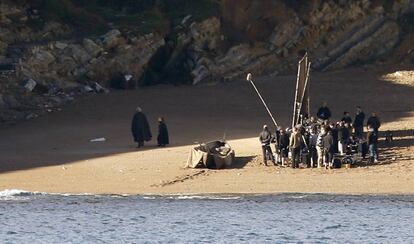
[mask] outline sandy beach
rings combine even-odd
[[[0,189],[18,189],[54,193],[139,194],[220,193],[274,193],[289,192],[367,194],[414,194],[414,137],[397,138],[390,146],[381,142],[379,164],[349,169],[328,170],[318,169],[294,169],[260,165],[261,149],[257,137],[264,123],[272,124],[257,96],[247,82],[241,81],[203,86],[155,86],[132,91],[118,91],[81,98],[61,111],[33,120],[0,128]],[[311,88],[312,109],[314,113],[322,101],[327,101],[335,119],[339,119],[345,109],[354,114],[356,105],[361,105],[366,113],[377,112],[384,125],[379,130],[414,130],[414,86],[413,77],[405,77],[404,82],[382,77],[397,70],[385,73],[372,70],[348,69],[329,73],[311,73]],[[236,153],[237,161],[233,168],[223,170],[191,169],[184,168],[190,149],[198,143],[223,138],[224,134]],[[285,127],[290,125],[295,81],[295,75],[290,76],[257,77],[255,81],[279,123]],[[142,107],[149,119],[153,135],[156,139],[156,120],[158,116],[164,116],[169,129],[172,144],[165,148],[158,148],[154,139],[142,149],[137,149],[130,134],[130,121],[137,105]],[[106,142],[90,142],[90,139],[104,137]]]

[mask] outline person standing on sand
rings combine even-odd
[[[333,156],[334,152],[334,146],[333,148],[334,142],[333,137],[331,131],[330,132],[327,128],[327,132],[323,139],[323,149],[325,153],[325,159],[324,161],[325,169],[328,169],[328,167],[332,167]]]
[[[374,128],[373,129],[370,125],[368,128],[367,139],[370,158],[370,160],[371,164],[372,162],[377,163],[378,161],[378,135]]]
[[[266,124],[265,126],[264,124],[263,129],[259,136],[259,139],[261,143],[262,147],[263,157],[263,163],[266,167],[267,165],[267,161],[269,155],[274,165],[276,165],[276,163],[271,149],[270,144],[272,140],[272,136],[271,133],[268,128]]]
[[[144,145],[144,141],[149,141],[153,138],[151,133],[149,124],[145,114],[143,113],[141,108],[137,107],[136,111],[133,117],[133,119],[131,125],[131,130],[134,140],[134,141],[138,143],[138,148],[143,147]]]
[[[278,142],[280,152],[281,162],[281,166],[285,166],[285,162],[287,165],[288,160],[289,148],[289,136],[284,129],[281,129],[280,131],[279,144]]]
[[[345,111],[343,114],[343,118],[340,120],[345,123],[343,124],[352,124],[352,119],[349,112]]]
[[[380,129],[381,124],[379,119],[376,114],[377,113],[372,113],[370,117],[368,118],[367,123],[367,128],[372,128],[377,134],[378,132],[379,127]]]
[[[158,125],[158,134],[157,138],[158,146],[160,147],[164,147],[169,144],[169,136],[167,126],[163,117],[159,117],[158,120],[159,124]]]
[[[292,134],[291,134],[289,142],[289,146],[291,150],[292,163],[291,167],[294,168],[298,168],[299,166],[300,156],[300,152],[302,141],[302,137],[300,132],[297,127],[294,127],[293,130]]]
[[[350,135],[349,130],[345,125],[344,121],[341,121],[338,128],[338,139],[337,137],[338,150],[341,156],[346,154],[346,150],[349,142]]]
[[[325,159],[324,144],[324,138],[326,135],[326,130],[324,126],[321,126],[320,132],[318,135],[316,144],[317,154],[318,155],[317,160],[317,167],[321,169]]]
[[[329,120],[331,116],[332,115],[330,110],[327,106],[327,103],[325,102],[323,102],[322,106],[318,109],[317,116],[325,125],[327,125]]]
[[[353,125],[355,132],[355,136],[358,138],[362,138],[363,136],[363,127],[364,125],[365,115],[360,106],[357,106],[357,111],[355,117],[355,119]]]
[[[317,164],[317,151],[316,147],[318,135],[317,128],[315,124],[314,126],[312,126],[309,136],[308,145],[309,145],[309,149],[310,167],[312,168],[316,166]]]
[[[278,127],[276,130],[275,135],[274,133],[273,141],[275,145],[275,160],[277,164],[281,163],[281,158],[279,145],[280,139],[281,132],[280,134],[281,127]]]
[[[329,127],[328,128],[329,130],[332,134],[334,142],[335,142],[333,147],[334,153],[338,153],[339,152],[338,147],[338,143],[336,143],[338,140],[339,125],[339,121],[336,125],[335,123],[330,123]]]

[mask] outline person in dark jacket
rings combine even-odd
[[[327,106],[327,104],[325,101],[320,108],[319,108],[317,113],[317,117],[324,122],[325,122],[325,124],[328,122],[331,116],[332,115],[330,110]]]
[[[288,161],[289,147],[289,136],[284,129],[281,129],[280,132],[279,142],[279,146],[281,161],[281,165],[284,166],[286,165]]]
[[[343,124],[352,124],[352,119],[349,112],[345,111],[343,114],[343,118],[340,120],[345,123]]]
[[[361,107],[357,106],[357,113],[356,111],[355,119],[353,125],[355,132],[355,136],[358,138],[362,138],[363,136],[363,128],[364,124],[365,116],[364,112],[363,112]]]
[[[149,141],[153,138],[151,133],[149,124],[145,114],[143,113],[141,108],[137,107],[136,111],[133,117],[133,119],[131,125],[131,129],[134,140],[134,141],[138,143],[138,148],[144,146],[144,141]]]
[[[159,117],[158,120],[159,124],[158,125],[158,134],[157,138],[158,146],[163,147],[164,147],[169,144],[169,136],[167,126],[163,117]]]
[[[377,134],[378,132],[379,127],[380,129],[381,124],[379,119],[376,114],[377,113],[372,113],[370,117],[368,118],[367,122],[367,126],[368,128],[372,128]]]
[[[300,130],[296,127],[294,127],[291,135],[290,136],[289,143],[289,147],[291,151],[292,164],[291,165],[292,168],[299,168],[299,164],[301,160],[300,157],[300,151],[302,144],[302,136]]]
[[[317,152],[316,145],[317,147],[317,142],[318,134],[317,127],[315,124],[311,129],[308,139],[309,153],[309,157],[310,167],[312,168],[316,166],[317,164],[317,156],[318,158]]]
[[[367,140],[370,158],[370,161],[376,163],[378,162],[378,135],[374,128],[370,127],[369,126],[367,136]]]
[[[275,166],[276,164],[270,145],[270,144],[272,140],[272,135],[267,126],[268,125],[264,125],[263,127],[263,131],[260,133],[259,138],[260,141],[262,146],[263,158],[263,163],[266,167],[267,165],[267,160],[269,156]]]
[[[349,128],[348,124],[344,124],[344,123],[345,122],[341,121],[338,128],[338,136],[337,140],[338,146],[338,150],[341,155],[345,155],[346,153],[346,151],[349,141],[351,135],[350,134]]]
[[[332,133],[333,139],[335,143],[334,143],[333,147],[334,153],[338,153],[339,152],[338,147],[338,143],[336,143],[338,140],[338,132],[339,124],[330,123],[328,130],[329,131]]]
[[[325,168],[332,167],[332,163],[334,151],[334,146],[333,148],[334,142],[333,137],[331,131],[328,131],[326,135],[323,138],[323,144],[324,150],[326,157],[324,164],[325,164]]]

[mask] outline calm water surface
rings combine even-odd
[[[0,192],[0,243],[212,243],[386,243],[414,243],[414,196],[355,196],[308,194],[254,195],[148,196],[74,196],[52,195],[13,191]]]

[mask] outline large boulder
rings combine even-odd
[[[299,19],[297,18],[292,18],[292,20],[281,24],[276,27],[275,28],[269,39],[270,48],[271,50],[284,48],[288,49],[290,48],[289,44],[292,43],[296,43],[300,41],[300,36],[301,32],[303,29],[303,25]]]
[[[93,40],[86,38],[85,38],[82,43],[84,48],[85,48],[88,53],[93,57],[95,57],[99,55],[102,51],[103,50],[101,46],[97,45]]]
[[[75,69],[79,64],[70,56],[66,55],[59,55],[58,57],[58,61],[55,67],[56,70],[60,77],[66,77],[71,75],[71,71]]]
[[[0,55],[5,54],[7,50],[8,44],[4,42],[3,43],[0,39]]]
[[[0,109],[3,109],[6,105],[3,99],[3,95],[1,93],[0,96]]]
[[[80,63],[80,64],[84,64],[90,60],[91,59],[91,55],[80,45],[76,44],[70,44],[68,48],[70,51],[70,53],[74,60]]]
[[[203,21],[199,23],[194,23],[190,26],[191,36],[193,40],[193,45],[192,43],[193,48],[199,51],[213,51],[217,50],[221,39],[221,24],[220,20],[216,17],[212,17]]]
[[[55,59],[54,55],[50,52],[46,50],[41,50],[35,54],[35,60],[36,60],[46,65],[48,65],[54,61],[55,61]]]
[[[3,100],[6,108],[13,109],[15,109],[19,107],[20,106],[21,106],[20,102],[12,95],[5,95],[4,97],[3,95]]]
[[[44,72],[49,70],[49,65],[50,65],[55,61],[55,57],[51,52],[39,48],[35,48],[37,49],[32,52],[34,52],[33,56],[29,57],[29,58],[24,64],[24,65],[27,69],[27,70],[39,72]]]
[[[110,49],[115,47],[119,44],[121,37],[121,33],[119,30],[115,29],[113,29],[101,37],[102,43],[104,45],[105,49]]]
[[[64,50],[68,45],[67,43],[57,41],[56,43],[55,41],[54,47],[60,50]]]

